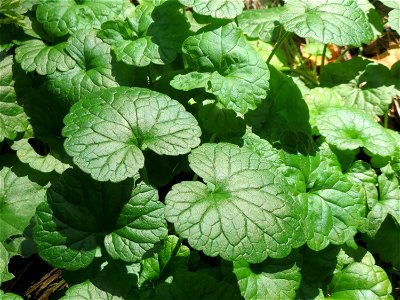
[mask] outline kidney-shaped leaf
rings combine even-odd
[[[164,219],[164,205],[158,201],[157,191],[143,183],[139,183],[135,188],[133,178],[119,183],[101,183],[93,180],[86,174],[77,170],[66,170],[57,184],[52,185],[47,194],[47,202],[42,203],[37,209],[34,231],[34,239],[41,257],[56,267],[74,270],[88,266],[94,258],[102,239],[109,254],[114,258],[134,262],[139,260],[161,240],[167,236],[166,223]]]
[[[322,111],[317,117],[317,125],[320,132],[325,137],[327,142],[342,150],[353,150],[363,146],[368,152],[374,155],[385,156],[391,156],[395,150],[395,143],[391,136],[386,132],[382,126],[377,123],[369,116],[366,113],[350,108],[341,107],[343,108],[328,108]]]
[[[67,71],[75,66],[75,61],[69,56],[64,53],[65,43],[60,43],[53,46],[46,45],[43,41],[34,39],[23,42],[15,51],[16,53],[16,59],[21,65],[21,66],[25,71],[30,72],[36,70],[38,74],[43,75],[52,74],[55,70],[63,71]]]
[[[255,263],[263,261],[267,256],[276,257],[283,257],[289,254],[292,247],[297,247],[304,243],[303,224],[305,207],[294,199],[289,192],[290,188],[280,176],[273,173],[271,164],[266,162],[257,154],[245,148],[240,148],[236,145],[222,143],[218,144],[205,144],[194,150],[189,156],[190,166],[206,183],[195,181],[176,184],[166,196],[166,219],[174,224],[175,229],[181,236],[188,239],[190,245],[197,250],[203,250],[209,257],[218,255],[228,260],[234,260],[245,259],[249,262]]]
[[[288,32],[293,32],[302,37],[311,38],[325,44],[332,43],[341,46],[350,45],[359,46],[363,43],[367,43],[374,37],[372,29],[362,9],[358,7],[356,0],[322,0],[318,1],[310,0],[286,0],[285,5],[286,11],[281,14],[280,21]]]
[[[189,55],[192,68],[197,72],[184,75],[177,75],[170,84],[177,89],[188,90],[203,87],[210,93],[214,94],[219,102],[225,106],[243,114],[250,109],[255,109],[260,102],[266,97],[268,88],[269,72],[267,65],[262,60],[260,56],[246,41],[241,30],[236,27],[232,22],[224,26],[192,36],[186,39],[183,45],[183,52]]]
[[[178,0],[184,5],[192,7],[195,12],[201,15],[211,16],[215,18],[232,19],[241,14],[245,3],[241,0]]]
[[[63,130],[63,135],[67,138],[65,142],[66,152],[74,157],[74,162],[83,170],[91,174],[96,180],[105,181],[121,181],[136,174],[144,164],[144,157],[142,151],[148,148],[161,155],[178,155],[187,153],[199,144],[201,132],[196,120],[178,101],[174,100],[163,94],[145,89],[135,88],[118,87],[109,89],[90,95],[74,105],[64,120],[66,126]]]

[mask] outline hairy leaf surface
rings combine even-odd
[[[194,117],[189,113],[185,111],[184,107],[176,101],[163,94],[145,89],[119,87],[100,92],[87,97],[74,105],[64,121],[66,125],[62,134],[67,137],[65,144],[66,152],[74,157],[74,162],[83,170],[91,174],[96,180],[105,181],[121,181],[136,174],[144,164],[144,157],[142,151],[148,148],[160,155],[177,155],[187,153],[199,144],[201,132]]]
[[[359,46],[363,43],[368,43],[373,37],[373,31],[364,13],[358,6],[356,0],[325,0],[317,1],[307,0],[303,1],[297,0],[289,0],[285,2],[285,12],[281,14],[280,21],[288,32],[293,32],[302,37],[311,38],[325,44],[332,43],[341,46],[350,45]]]
[[[268,256],[277,258],[286,256],[292,247],[297,247],[304,243],[303,226],[302,222],[305,206],[294,199],[284,179],[271,172],[272,165],[257,154],[244,148],[229,144],[205,144],[194,150],[189,156],[190,167],[203,179],[206,184],[197,181],[193,182],[184,182],[174,185],[171,191],[166,196],[166,219],[173,223],[177,232],[183,237],[188,238],[189,243],[193,248],[204,251],[207,255],[214,256],[219,255],[225,259],[232,260],[245,259],[249,262],[261,262]]]

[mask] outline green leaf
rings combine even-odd
[[[46,138],[46,144],[50,146],[50,152],[45,155],[38,154],[35,150],[30,143],[30,138],[25,138],[20,140],[13,142],[11,148],[16,151],[16,154],[20,161],[29,165],[33,169],[46,173],[54,171],[61,174],[68,168],[73,167],[68,163],[69,158],[64,151],[61,141],[54,138]]]
[[[4,293],[1,289],[0,291],[0,295],[2,300],[23,300],[23,298],[18,295],[17,295],[13,293]]]
[[[348,107],[353,107],[367,113],[372,116],[380,115],[384,115],[387,111],[390,103],[392,102],[392,98],[394,94],[393,88],[384,86],[370,89],[362,87],[362,84],[357,85],[355,84],[344,84],[336,86],[333,90],[337,92],[344,100],[344,104]]]
[[[110,21],[102,25],[102,29],[99,33],[99,37],[111,45],[117,59],[125,63],[137,66],[146,66],[151,63],[158,64],[169,64],[175,59],[184,39],[189,35],[189,24],[181,11],[182,7],[176,0],[166,0],[157,5],[145,2],[138,6],[132,16],[129,16],[125,22],[119,21]]]
[[[287,258],[278,260],[268,259],[262,263],[255,265],[251,265],[247,262],[243,260],[234,262],[234,272],[236,275],[242,296],[246,299],[295,299],[296,291],[299,288],[301,279],[300,269],[293,257],[289,257]]]
[[[243,114],[250,109],[255,109],[267,95],[269,75],[269,71],[267,65],[262,61],[260,56],[247,42],[241,31],[232,22],[219,28],[212,28],[199,34],[187,38],[183,44],[183,52],[189,56],[189,65],[195,70],[195,74],[178,75],[171,81],[171,85],[175,88],[185,90],[196,88],[204,87],[206,91],[215,95],[218,102],[222,104],[225,108],[229,108]],[[215,45],[221,45],[216,48]],[[197,78],[201,78],[200,82]]]
[[[188,239],[190,245],[195,249],[204,251],[206,255],[213,256],[219,255],[223,258],[229,260],[245,259],[249,262],[254,263],[261,262],[268,256],[278,258],[286,256],[292,248],[300,246],[304,241],[303,229],[304,205],[298,202],[287,192],[289,188],[283,177],[273,173],[274,165],[248,149],[225,143],[219,144],[204,144],[192,151],[189,157],[190,167],[206,182],[184,182],[174,185],[166,197],[166,217],[168,221],[174,223],[175,229],[181,236]]]
[[[327,0],[317,1],[307,0],[303,1],[299,0],[287,0],[285,3],[285,12],[281,14],[280,22],[282,23],[286,31],[293,32],[301,37],[310,38],[325,44],[332,43],[341,46],[349,45],[356,46],[361,46],[362,43],[369,43],[374,36],[372,29],[364,13],[358,6],[356,0]]]
[[[313,128],[313,132],[318,133],[317,125],[316,123],[316,119],[319,114],[323,110],[328,107],[338,107],[343,106],[343,102],[344,102],[338,92],[334,89],[317,87],[309,90],[303,95],[304,99],[307,104],[309,110],[310,116],[310,124]]]
[[[383,27],[383,20],[381,16],[378,11],[379,10],[376,10],[374,5],[368,0],[356,0],[359,7],[362,9],[368,20],[374,33],[374,39],[375,39],[380,35],[382,34],[384,28]]]
[[[368,213],[367,218],[369,223],[367,232],[369,236],[374,236],[381,225],[384,221],[388,214],[389,214],[396,220],[397,224],[400,224],[400,188],[399,181],[394,174],[386,174],[384,173],[378,176],[379,192],[379,200],[371,206],[371,211]]]
[[[0,242],[4,241],[8,238],[14,235],[22,235],[25,229],[29,224],[32,217],[34,216],[36,207],[45,200],[46,187],[43,186],[47,183],[39,182],[35,176],[36,174],[32,172],[24,165],[19,163],[10,156],[4,156],[0,163],[1,168],[0,173],[0,232]]]
[[[360,262],[354,262],[349,265],[340,271],[334,274],[331,282],[328,287],[329,299],[341,300],[342,299],[393,299],[391,295],[392,287],[387,275],[381,267],[374,265],[370,265]]]
[[[388,22],[391,28],[398,32],[399,34],[400,32],[400,3],[394,0],[380,0],[384,5],[390,8],[392,8],[394,9],[390,11],[388,15]]]
[[[158,201],[157,191],[141,182],[135,188],[133,178],[119,183],[101,183],[93,180],[86,174],[76,170],[67,170],[61,177],[58,183],[52,185],[47,194],[47,202],[43,203],[37,208],[35,225],[33,235],[39,251],[39,255],[54,266],[70,270],[76,270],[88,266],[93,260],[102,243],[113,258],[132,262],[137,261],[149,254],[160,240],[167,236],[166,222],[163,218],[164,205]]]
[[[141,268],[139,282],[139,286],[148,281],[163,280],[171,275],[186,271],[190,255],[190,251],[188,247],[181,245],[174,256],[173,255],[175,247],[177,247],[178,237],[170,235],[164,242],[163,248],[155,256],[141,261]]]
[[[341,172],[338,162],[331,159],[332,153],[327,144],[323,144],[320,148],[318,152],[313,155],[289,154],[284,154],[285,165],[289,167],[285,175],[286,177],[296,175],[292,181],[303,181],[305,184],[293,183],[298,187],[302,188],[300,196],[302,202],[308,202],[308,211],[306,219],[306,226],[308,233],[307,245],[314,250],[322,250],[331,243],[336,244],[343,244],[354,237],[365,213],[365,197],[359,186],[349,181]],[[293,173],[297,169],[297,174]]]
[[[390,135],[385,131],[383,127],[378,124],[369,116],[365,113],[351,108],[326,108],[317,118],[317,125],[320,132],[325,137],[327,142],[342,150],[352,150],[363,147],[373,156],[375,155],[382,156],[388,156],[392,155],[395,149],[394,145],[394,141]]]
[[[232,284],[224,281],[219,281],[205,272],[181,272],[175,275],[172,283],[163,283],[156,286],[156,296],[152,299],[163,300],[186,299],[207,299],[232,300],[241,299],[239,293]]]
[[[267,98],[262,100],[262,102],[257,109],[246,114],[245,118],[248,124],[252,126],[253,132],[259,135],[260,137],[265,138],[272,142],[278,141],[282,139],[284,134],[290,132],[300,132],[310,136],[311,130],[309,122],[309,114],[307,106],[303,99],[300,91],[291,78],[285,75],[270,65],[271,76],[270,83],[271,88]],[[289,106],[291,109],[287,110]]]
[[[81,283],[70,286],[67,290],[65,296],[60,299],[66,300],[87,299],[102,299],[113,300],[136,299],[138,296],[138,292],[136,286],[137,277],[135,274],[131,274],[128,270],[129,267],[117,261],[112,261],[100,267],[100,270],[89,279]]]
[[[64,48],[66,43],[60,43],[50,47],[40,40],[28,40],[15,49],[16,57],[16,61],[21,64],[22,69],[28,72],[36,71],[39,75],[46,75],[51,74],[57,70],[63,72],[72,69],[75,65],[75,61],[70,57],[64,53]]]
[[[116,19],[123,9],[126,9],[128,1],[126,0],[118,0],[114,1],[104,0],[95,1],[95,2],[88,0],[81,0],[77,1],[73,0],[49,0],[47,1],[42,1],[38,6],[36,10],[36,17],[39,22],[43,24],[44,29],[52,36],[57,37],[65,36],[69,33],[73,33],[79,29],[84,29],[88,30],[94,28],[100,28],[101,24],[102,23],[108,20]]]
[[[380,258],[385,262],[391,263],[395,268],[400,269],[400,256],[398,255],[400,247],[399,230],[400,232],[399,224],[394,221],[389,215],[381,225],[379,229],[373,238],[368,236],[363,236],[363,240],[367,243],[368,249],[373,253],[378,253]]]
[[[65,72],[56,71],[48,76],[49,89],[72,102],[76,102],[86,95],[106,88],[115,87],[119,85],[116,81],[112,68],[112,57],[110,51],[110,46],[100,40],[96,36],[96,32],[92,30],[77,30],[74,35],[69,38],[64,50],[77,62],[74,68]]]
[[[270,42],[279,27],[279,23],[278,23],[280,15],[283,11],[283,7],[275,7],[273,8],[263,9],[245,10],[242,14],[238,16],[238,25],[243,31],[246,36],[252,39],[259,39],[265,42]]]
[[[371,64],[371,61],[368,60],[361,57],[356,57],[349,60],[339,63],[332,63],[328,64],[321,69],[320,82],[322,87],[329,87],[331,88],[341,84],[346,84],[357,78],[365,71],[367,65]]]
[[[212,16],[213,18],[228,19],[232,19],[241,14],[243,9],[244,5],[243,1],[239,0],[179,0],[182,4],[188,6],[192,7],[195,12],[201,15]]]
[[[14,275],[8,271],[9,255],[7,249],[4,247],[2,242],[0,242],[0,285],[4,282],[5,282],[14,278]],[[1,296],[1,292],[0,294]]]
[[[242,136],[245,131],[245,123],[242,117],[232,110],[221,107],[215,101],[211,100],[204,100],[200,105],[198,113],[198,119],[201,127],[205,129],[208,133],[217,135],[221,137],[231,135],[237,135]]]
[[[64,121],[66,125],[62,133],[67,138],[65,142],[65,150],[74,158],[74,162],[83,170],[91,174],[96,180],[105,181],[120,181],[135,175],[144,164],[144,157],[142,151],[148,148],[160,155],[178,155],[187,153],[193,148],[199,145],[201,132],[194,117],[186,111],[182,105],[163,94],[145,89],[119,87],[92,94],[74,105]]]
[[[17,101],[19,97],[18,93],[21,80],[20,74],[14,65],[12,56],[7,56],[0,59],[0,75],[1,73],[0,82],[0,142],[2,142],[5,138],[14,140],[19,132],[24,132],[28,126],[29,122],[23,108]]]

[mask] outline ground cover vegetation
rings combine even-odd
[[[264,1],[261,9],[246,9],[255,1],[227,0],[1,0],[0,8],[0,299],[13,299],[224,299],[392,299],[399,295],[400,247],[400,140],[398,117],[400,102],[400,61],[385,65],[367,53],[368,48],[385,36],[393,45],[400,31],[400,6],[398,1],[336,0],[306,0]],[[40,278],[25,278],[33,267]],[[19,287],[27,282],[31,286],[24,290]]]

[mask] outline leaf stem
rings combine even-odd
[[[168,261],[161,270],[160,273],[158,280],[162,280],[164,274],[163,274],[166,269],[167,271],[169,267],[172,263],[173,258],[176,256],[182,244],[184,238],[180,237],[179,238]]]
[[[346,48],[341,54],[335,61],[334,63],[338,63],[343,59],[344,55],[348,52],[350,48]]]
[[[325,60],[327,48],[327,44],[324,44],[323,52],[322,55],[322,59],[320,69],[321,69],[323,68],[325,64]]]
[[[285,31],[283,35],[280,38],[274,47],[267,60],[266,63],[269,65],[272,58],[276,52],[280,47],[285,40],[288,36],[290,33],[291,32]]]
[[[388,128],[389,114],[390,109],[388,109],[385,114],[384,117],[384,128]]]
[[[142,169],[141,168],[139,172],[142,179],[145,183],[149,183],[149,181],[147,171],[145,164]]]

